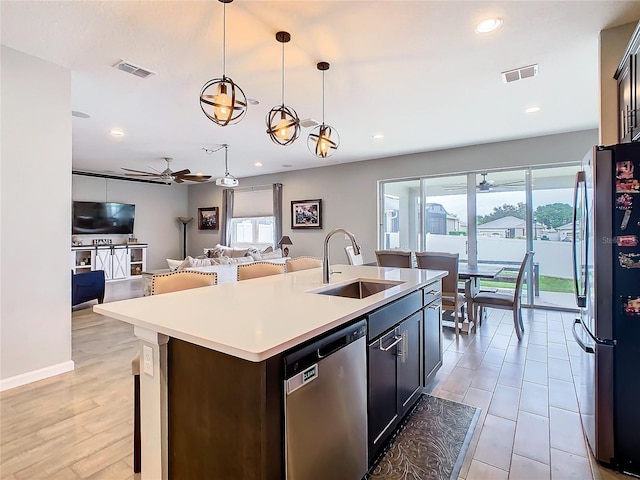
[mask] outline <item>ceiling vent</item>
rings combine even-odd
[[[527,66],[507,71],[501,73],[503,83],[510,83],[519,80],[534,77],[538,75],[538,63],[533,65]]]
[[[134,75],[141,78],[146,78],[156,73],[125,61],[121,61],[113,66],[120,70]]]

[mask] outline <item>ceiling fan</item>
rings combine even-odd
[[[488,173],[481,173],[482,179],[476,186],[476,190],[479,192],[487,192],[494,191],[494,189],[505,190],[515,190],[522,189],[524,185],[524,180],[518,180],[501,182],[497,182],[493,180],[487,180]],[[445,191],[466,190],[466,185],[462,184],[456,185],[444,186]]]
[[[173,172],[170,168],[171,157],[164,157],[164,159],[167,163],[167,168],[161,172],[148,172],[125,168],[123,166],[122,170],[129,172],[135,172],[133,173],[126,173],[127,176],[148,178],[149,179],[155,179],[168,182],[182,183],[185,181],[204,182],[211,178],[211,175],[193,174],[192,175],[189,169],[185,169],[175,172]]]

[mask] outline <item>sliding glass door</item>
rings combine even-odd
[[[504,271],[493,281],[482,282],[482,287],[507,293],[513,292],[518,269],[526,251],[535,251],[533,263],[529,270],[523,293],[523,300],[526,304],[554,308],[575,308],[571,279],[570,224],[573,180],[579,165],[571,166],[528,168],[506,171],[473,172],[448,176],[428,177],[380,182],[380,248],[419,251],[441,251],[459,253],[460,260],[475,264],[487,263],[504,265]]]

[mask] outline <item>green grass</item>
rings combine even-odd
[[[567,293],[574,293],[574,280],[541,275],[539,281],[540,291]],[[500,282],[485,280],[481,280],[480,285],[482,286],[498,288],[514,288],[515,280],[514,276],[514,282]],[[526,284],[524,288],[526,289]]]

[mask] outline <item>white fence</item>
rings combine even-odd
[[[536,240],[534,244],[534,262],[539,264],[539,274],[542,275],[569,279],[573,278],[572,242]],[[526,248],[526,241],[522,239],[488,238],[479,237],[478,242],[478,262],[502,262],[518,264],[522,261]],[[467,246],[468,236],[438,235],[428,233],[426,240],[426,250],[459,253],[461,259],[467,259]]]

